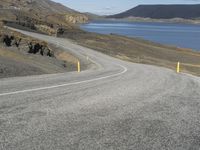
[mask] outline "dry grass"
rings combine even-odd
[[[72,63],[72,64],[76,64],[77,62],[77,58],[70,54],[65,52],[63,52],[59,53],[57,56],[56,54],[56,59],[57,57],[60,61],[61,60]]]
[[[178,61],[182,63],[186,63],[190,65],[200,65],[200,53],[191,51],[191,50],[180,48],[169,46],[158,44],[148,41],[136,38],[130,38],[122,36],[114,35],[104,35],[92,33],[82,32],[80,31],[76,33],[67,33],[66,32],[65,37],[72,39],[81,45],[94,49],[103,53],[105,53],[111,56],[119,58],[123,60],[130,61],[136,63],[141,63],[154,65],[166,67],[171,69],[175,69]],[[191,67],[183,65],[182,66],[182,71],[193,74],[198,75],[200,75],[200,68],[198,67]]]

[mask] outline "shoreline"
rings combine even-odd
[[[107,19],[113,21],[120,21],[135,22],[142,22],[146,23],[144,22],[153,23],[171,23],[184,24],[188,25],[186,24],[193,25],[199,25],[200,27],[200,20],[185,19],[181,18],[164,19],[158,19],[146,18],[134,17],[130,17],[128,18],[123,18],[119,19],[115,18],[108,18],[110,19],[106,18]]]
[[[156,21],[158,22],[154,21],[140,21],[142,20],[134,21],[129,21],[125,19],[111,19],[103,18],[105,19],[100,18],[102,19],[95,19],[88,21],[90,22],[79,24],[78,27],[85,32],[89,32],[90,33],[90,31],[85,30],[80,26],[84,25],[83,26],[90,23],[97,21],[108,21],[108,22],[110,21],[116,23],[118,22],[135,23],[133,22],[138,23],[156,23],[171,24],[175,24],[192,25],[196,25],[200,26],[200,21],[199,19],[199,24],[186,23],[178,22],[170,22]],[[193,52],[197,52],[200,53],[200,49],[195,49],[187,47],[184,47],[173,44],[167,44],[154,41],[147,39],[146,39],[143,37],[132,36],[124,35],[116,33],[105,33],[91,32],[92,33],[106,35],[113,35],[125,37],[129,38],[133,38],[133,39],[135,38],[149,42],[162,45],[168,46],[173,48],[182,49]]]
[[[122,22],[133,22],[150,23],[162,23],[177,24],[194,25],[200,26],[200,19],[198,20],[186,19],[180,18],[164,19],[158,19],[146,18],[136,17],[120,18],[112,18],[100,17],[98,18],[90,19],[88,22],[84,23],[81,24],[86,24],[91,22],[94,21],[105,21]]]
[[[102,34],[81,30],[83,31],[75,34],[71,32],[67,32],[63,35],[59,37],[69,39],[73,41],[77,44],[86,47],[100,52],[119,59],[135,63],[147,64],[157,66],[168,68],[174,70],[176,69],[177,62],[181,62],[181,68],[183,72],[192,74],[200,77],[200,67],[193,67],[200,64],[200,52],[189,49],[171,46],[157,43],[149,41],[144,39],[124,36],[120,35],[112,34]],[[185,65],[183,64],[188,64],[192,66]]]

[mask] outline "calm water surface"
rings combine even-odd
[[[124,22],[104,21],[94,21],[87,24],[80,25],[82,29],[87,31],[99,33],[104,34],[108,34],[112,33],[129,36],[130,37],[137,37],[163,44],[173,45],[179,47],[189,48],[195,50],[200,51],[200,25],[177,24],[161,23],[136,23]]]

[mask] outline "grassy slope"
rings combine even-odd
[[[65,34],[65,37],[72,39],[78,43],[79,44],[99,51],[112,56],[125,60],[137,63],[151,64],[153,65],[162,66],[173,69],[175,70],[176,66],[176,64],[179,60],[182,63],[184,63],[196,65],[200,65],[200,53],[194,52],[190,50],[184,49],[158,44],[140,39],[136,38],[130,38],[121,36],[113,35],[103,35],[92,33],[83,32],[79,31],[81,32],[75,34],[71,33]],[[182,71],[190,73],[197,75],[200,75],[200,67],[189,67],[185,65],[181,64],[181,67]]]
[[[35,67],[35,66],[28,63],[26,63],[26,58],[21,55],[18,54],[11,51],[6,50],[1,48],[0,51],[0,78],[9,77],[19,76],[34,75],[38,75],[46,72],[43,71],[39,68]]]

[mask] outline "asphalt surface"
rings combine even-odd
[[[107,150],[195,150],[200,149],[200,78],[191,75],[181,74],[177,74],[173,71],[168,69],[146,65],[125,62],[77,45],[67,40],[50,37],[33,33],[22,32],[47,41],[62,47],[78,56],[82,63],[89,65],[88,69],[79,73],[75,72],[49,75],[9,78],[0,80],[0,149],[5,150]]]

